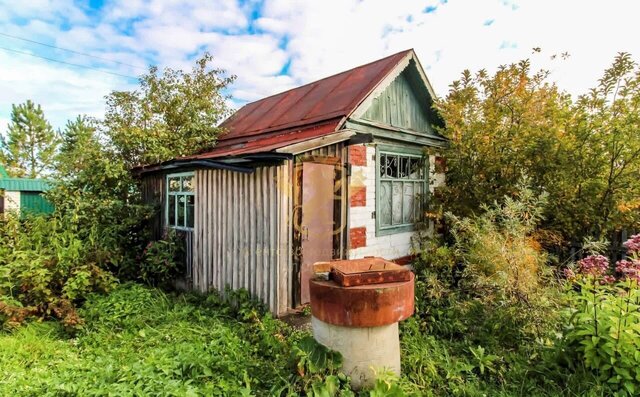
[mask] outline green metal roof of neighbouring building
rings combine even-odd
[[[7,178],[9,177],[8,174],[5,169],[1,164],[0,167],[0,178]]]
[[[43,179],[10,178],[2,177],[0,180],[0,189],[8,191],[30,191],[41,192],[48,191],[51,187],[51,182]]]

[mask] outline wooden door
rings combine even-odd
[[[334,205],[334,187],[335,165],[310,162],[304,162],[302,171],[302,211],[300,231],[301,235],[301,269],[300,274],[301,300],[302,304],[309,302],[309,279],[313,273],[313,264],[322,261],[330,261],[333,257]]]

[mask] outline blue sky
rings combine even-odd
[[[590,0],[401,0],[392,2],[376,0],[244,0],[240,1],[170,0],[33,0],[22,2],[0,0],[0,132],[4,131],[12,104],[31,99],[41,104],[52,124],[57,128],[80,113],[100,118],[104,111],[104,96],[112,90],[134,89],[138,75],[150,65],[190,68],[195,57],[208,50],[215,56],[215,64],[238,77],[231,90],[233,107],[409,48],[415,49],[438,95],[445,96],[449,85],[465,68],[494,70],[499,65],[531,56],[534,66],[552,70],[551,78],[573,95],[581,93],[593,86],[617,51],[628,51],[640,58],[639,32],[635,19],[639,10],[636,2],[619,0],[605,2]],[[76,51],[68,52],[1,35],[1,33]],[[569,51],[569,59],[552,56]],[[541,47],[543,52],[532,54],[532,47]]]

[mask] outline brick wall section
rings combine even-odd
[[[350,146],[350,157],[352,148],[357,148],[356,151],[360,151],[364,148],[364,155],[365,165],[359,166],[352,163],[352,171],[349,188],[350,194],[360,188],[365,187],[365,201],[363,206],[349,206],[349,224],[351,228],[365,230],[364,245],[358,245],[363,243],[362,238],[358,237],[357,244],[350,243],[349,259],[357,259],[366,256],[380,256],[391,260],[400,258],[403,262],[412,252],[412,232],[405,232],[379,236],[375,235],[376,225],[375,220],[372,216],[375,210],[375,192],[376,186],[375,181],[377,169],[375,163],[372,159],[375,155],[375,146]],[[444,185],[445,175],[441,168],[446,168],[446,162],[442,165],[442,160],[438,160],[439,164],[436,168],[436,156],[429,157],[430,163],[430,189],[433,194],[435,187]],[[354,236],[350,233],[351,239]]]
[[[353,249],[362,247],[366,247],[366,235],[367,231],[366,227],[358,227],[356,228],[351,228],[349,236],[350,240],[350,248]]]
[[[350,164],[354,166],[367,166],[367,151],[365,145],[353,145],[349,147],[349,151],[348,155]]]
[[[350,207],[362,207],[366,206],[366,197],[367,191],[366,186],[352,186],[349,191],[350,197],[349,196],[350,202]]]
[[[411,240],[412,232],[406,232],[382,236],[376,236],[375,232],[376,228],[375,220],[372,216],[375,209],[375,188],[376,166],[373,160],[375,153],[375,148],[372,144],[371,146],[363,146],[366,150],[365,158],[368,159],[366,166],[359,166],[353,165],[349,188],[351,192],[355,188],[362,186],[366,187],[366,199],[365,206],[353,207],[349,207],[350,225],[351,228],[362,228],[366,229],[366,245],[358,247],[351,244],[349,254],[349,259],[357,259],[366,256],[378,256],[390,259],[394,259],[409,255],[411,252]]]

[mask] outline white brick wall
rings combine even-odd
[[[376,223],[372,215],[375,210],[376,167],[375,160],[376,149],[373,145],[366,148],[367,166],[353,166],[350,186],[366,186],[366,207],[349,207],[349,228],[366,227],[367,246],[349,250],[349,259],[357,259],[366,256],[378,256],[387,259],[394,259],[411,255],[411,238],[414,232],[405,232],[376,237]],[[435,187],[444,184],[444,174],[435,174],[435,156],[430,156],[429,160],[430,164],[429,186],[432,193]]]

